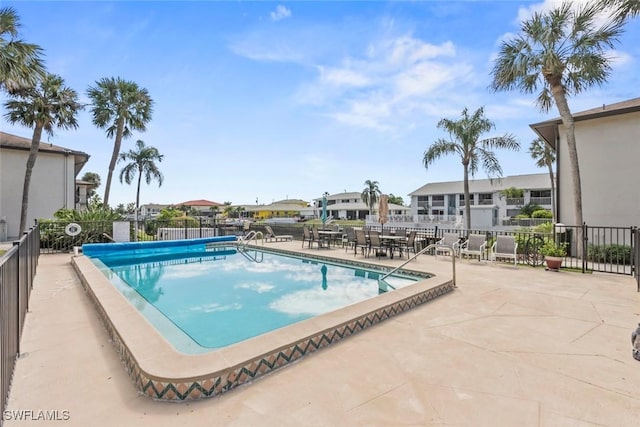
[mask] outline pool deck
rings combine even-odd
[[[138,425],[339,426],[371,425],[542,426],[637,426],[640,415],[640,364],[631,357],[630,335],[640,321],[640,297],[633,277],[617,275],[558,272],[473,261],[457,262],[457,290],[374,326],[248,384],[212,399],[179,403],[153,401],[137,393],[70,263],[70,255],[41,255],[22,341],[23,356],[18,360],[7,410],[69,411],[69,421],[5,421],[5,426],[47,425],[82,426]],[[440,277],[452,275],[450,259],[423,255],[406,267],[434,273]],[[300,242],[267,243],[276,248],[300,250]],[[353,255],[337,248],[320,254],[353,259]],[[399,265],[400,259],[379,261],[386,265]]]

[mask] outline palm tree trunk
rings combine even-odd
[[[463,164],[464,174],[464,179],[463,184],[464,188],[465,206],[465,219],[466,229],[468,233],[471,228],[470,211],[470,196],[469,192],[468,171],[468,164]]]
[[[582,206],[581,183],[577,149],[575,137],[575,125],[573,117],[570,111],[562,85],[558,82],[555,84],[551,84],[552,93],[561,117],[562,122],[566,129],[566,134],[568,153],[570,162],[574,197],[574,219],[576,227],[576,249],[578,258],[582,258],[582,233],[583,217]]]
[[[139,173],[138,181],[137,185],[136,204],[136,221],[137,219],[137,214],[139,207],[139,198],[140,190],[142,175],[142,170],[140,170]]]
[[[111,160],[109,166],[107,180],[105,190],[105,194],[103,202],[104,207],[109,207],[109,200],[110,190],[113,172],[115,168],[120,151],[122,138],[123,138],[124,126],[124,120],[121,116],[118,121],[116,134],[114,143],[114,147]]]
[[[43,127],[41,124],[36,124],[33,135],[26,167],[23,188],[20,219],[19,234],[20,235],[25,231],[27,218],[29,199],[30,182],[33,168],[35,164],[39,150],[39,146],[41,138]]]
[[[552,164],[548,164],[548,168],[549,172],[551,187],[551,196],[552,216],[552,220],[554,224],[557,222],[556,215],[556,199],[554,174]]]

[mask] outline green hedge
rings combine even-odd
[[[593,262],[608,263],[628,265],[631,264],[632,252],[631,246],[613,244],[609,245],[602,245],[598,246],[589,244],[587,252],[587,259]]]
[[[537,210],[532,213],[531,217],[534,218],[552,219],[553,215],[551,211],[549,210],[541,209],[543,210]]]

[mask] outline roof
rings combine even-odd
[[[489,179],[469,180],[470,193],[488,193],[502,190],[512,187],[524,189],[550,189],[549,175],[545,173],[539,174],[532,174],[508,176],[500,179],[495,178],[493,181]],[[463,181],[452,181],[448,182],[429,183],[410,193],[409,196],[414,196],[440,194],[460,194],[464,192],[463,185]]]
[[[75,175],[77,175],[88,160],[90,156],[89,154],[79,151],[70,149],[64,147],[41,141],[39,145],[39,152],[43,152],[64,155],[73,155],[75,159]],[[31,139],[22,137],[4,132],[0,132],[0,147],[8,149],[12,149],[25,151],[29,151],[31,146]]]
[[[624,101],[607,105],[604,104],[601,106],[576,113],[573,113],[573,117],[576,122],[611,116],[625,114],[633,112],[640,111],[640,97]],[[557,137],[557,131],[558,127],[563,121],[558,117],[553,119],[529,125],[533,130],[551,146],[555,148],[555,144]]]
[[[308,202],[300,199],[283,199],[285,200],[276,201],[271,204],[289,204],[304,205],[304,206],[308,205]]]
[[[307,206],[302,206],[298,203],[283,203],[276,202],[266,205],[247,205],[245,208],[246,211],[254,212],[263,211],[299,211]]]
[[[181,206],[202,207],[211,207],[216,206],[220,207],[225,205],[219,203],[203,199],[198,199],[200,200],[192,200],[174,204],[174,206]]]

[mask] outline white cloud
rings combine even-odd
[[[275,10],[270,13],[270,17],[273,21],[277,21],[291,17],[291,10],[282,5],[278,5]]]
[[[371,84],[370,78],[354,70],[343,68],[345,69],[334,68],[321,66],[319,67],[320,73],[320,79],[329,84],[339,86],[352,86],[359,87]]]

